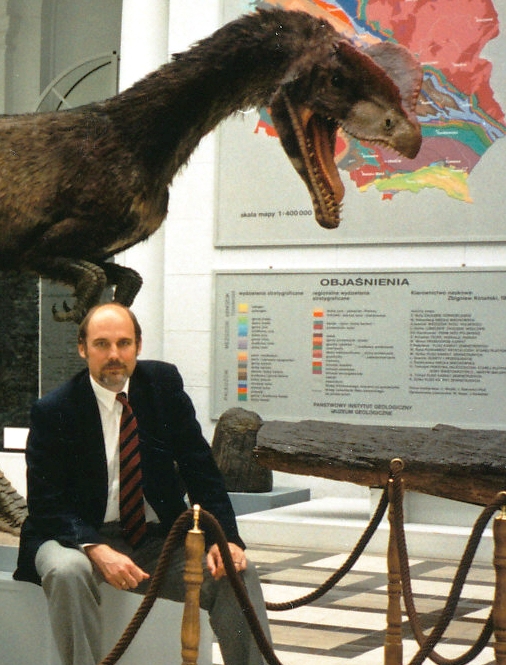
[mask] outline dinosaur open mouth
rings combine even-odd
[[[335,228],[339,225],[341,202],[344,196],[344,187],[334,161],[334,154],[337,125],[335,120],[320,116],[301,104],[297,105],[290,100],[284,91],[274,97],[271,104],[271,115],[277,132],[284,148],[294,167],[305,182],[312,199],[316,220],[324,228]]]

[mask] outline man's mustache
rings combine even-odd
[[[116,361],[109,361],[104,367],[103,369],[126,369],[126,365],[120,362]]]

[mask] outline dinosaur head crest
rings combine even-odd
[[[362,51],[347,41],[341,40],[330,49],[322,47],[319,57],[310,59],[306,56],[297,62],[271,99],[271,115],[283,146],[294,167],[305,182],[311,195],[317,221],[322,227],[333,228],[339,226],[341,204],[344,194],[344,187],[334,160],[335,140],[338,127],[359,140],[385,145],[410,158],[417,156],[421,143],[421,130],[414,111],[422,80],[422,72],[418,63],[404,47],[388,43],[380,43]]]

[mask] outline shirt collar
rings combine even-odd
[[[110,390],[101,385],[90,375],[90,379],[91,385],[97,400],[99,402],[109,411],[112,412],[116,403],[116,392]],[[129,378],[128,378],[121,392],[125,393],[128,397],[129,383]]]

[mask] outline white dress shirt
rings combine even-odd
[[[120,468],[119,453],[119,433],[123,406],[116,398],[116,393],[100,385],[90,376],[91,384],[98,403],[105,445],[108,477],[108,498],[104,522],[120,521],[119,504],[120,487],[119,472]],[[145,500],[146,516],[146,521],[158,521],[157,515]],[[128,378],[122,391],[128,395],[129,381]]]

